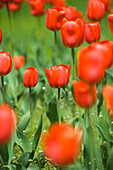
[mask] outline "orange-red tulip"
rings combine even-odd
[[[66,5],[66,1],[64,0],[53,0],[54,2],[53,3],[55,7],[62,7]]]
[[[105,13],[105,7],[103,3],[97,0],[89,0],[89,1],[87,5],[87,18],[90,20],[101,20],[103,17]]]
[[[106,13],[110,8],[111,6],[111,0],[98,0],[100,1],[104,4],[105,8]]]
[[[2,42],[2,31],[0,27],[0,45]]]
[[[13,3],[9,3],[8,6],[9,10],[12,11],[16,11],[20,9],[20,5],[16,4],[12,2]]]
[[[102,92],[105,103],[105,105],[106,105],[110,116],[113,121],[113,85],[106,85],[105,87],[104,85]]]
[[[53,88],[61,88],[65,86],[65,85],[67,86],[69,82],[70,77],[70,73],[71,67],[70,65],[66,66],[68,65],[55,65],[49,68],[50,69],[45,68],[45,72],[50,86]]]
[[[25,61],[25,57],[23,56],[17,57],[19,56],[14,56],[14,65],[15,69],[19,69],[24,65]]]
[[[69,21],[65,19],[63,19],[61,29],[61,34],[63,43],[66,47],[70,48],[74,48],[79,46],[83,43],[84,39],[84,21],[85,23],[84,19],[81,19],[79,18],[73,21]]]
[[[10,54],[8,53],[10,52],[0,51],[0,76],[2,76],[6,75],[11,72],[12,66],[12,59]]]
[[[0,145],[3,144],[9,140],[13,134],[16,129],[16,116],[14,111],[9,105],[3,104],[4,105],[0,105]]]
[[[108,40],[104,40],[97,43],[93,43],[95,44],[90,45],[90,47],[95,48],[96,51],[100,51],[102,57],[102,54],[104,56],[104,60],[105,66],[106,69],[112,66],[113,62],[113,42]]]
[[[37,1],[33,0],[31,1],[29,1],[31,14],[35,16],[40,16],[44,14],[44,8],[45,2],[40,0],[35,0]]]
[[[88,43],[96,42],[99,41],[101,32],[100,26],[99,22],[90,22],[92,23],[87,22],[86,24],[85,22],[85,41]]]
[[[65,12],[60,9],[62,8],[53,8],[51,9],[47,9],[46,22],[46,24],[47,28],[53,31],[56,31],[60,29],[61,28],[61,24],[62,20],[65,16]]]
[[[77,18],[82,18],[83,14],[82,16],[82,12],[78,11],[76,11],[76,7],[68,6],[67,7],[63,7],[63,9],[65,12],[65,18],[68,20],[75,20]]]
[[[79,153],[81,144],[82,142],[82,131],[79,129],[73,127],[67,124],[63,123],[59,124],[60,123],[54,123],[56,124],[52,124],[51,126],[44,136],[42,141],[43,145],[44,153],[47,158],[49,158],[49,161],[54,164],[60,166],[70,164],[74,162],[74,161],[77,157]]]
[[[80,107],[87,108],[91,106],[96,102],[97,98],[96,85],[92,85],[86,84],[86,83],[82,81],[78,82],[74,80],[73,82],[73,86],[74,98],[77,103]]]
[[[32,67],[29,67],[25,70],[24,75],[24,86],[30,88],[36,86],[38,82],[38,70],[36,68]]]
[[[108,21],[110,29],[113,35],[113,14],[109,14],[108,17]]]
[[[105,58],[101,50],[95,50],[95,46],[94,48],[93,45],[88,46],[90,47],[84,47],[84,48],[80,50],[77,64],[78,74],[78,75],[80,79],[89,83],[99,83],[102,79],[104,75],[105,69]]]

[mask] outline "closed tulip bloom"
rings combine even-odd
[[[82,19],[79,18],[74,21],[69,21],[65,19],[62,21],[61,32],[62,40],[64,45],[69,48],[74,48],[79,46],[83,43],[84,39],[84,22],[86,22]]]
[[[0,51],[0,76],[2,76],[6,75],[10,73],[12,68],[12,59],[10,54],[8,53],[10,52]]]
[[[113,85],[107,85],[103,87],[102,92],[105,104],[105,106],[106,106],[110,116],[113,121]]]
[[[88,83],[99,83],[102,79],[104,77],[105,69],[105,58],[102,52],[100,51],[102,50],[95,50],[95,46],[94,48],[91,44],[89,47],[84,47],[84,48],[80,50],[78,58],[77,67],[78,75],[80,79]]]
[[[105,13],[105,7],[103,3],[97,0],[89,0],[87,7],[87,18],[90,20],[101,20],[103,17]]]
[[[18,11],[20,9],[20,5],[16,4],[12,2],[13,3],[9,3],[8,6],[9,10],[12,11]]]
[[[40,16],[44,14],[44,8],[45,2],[44,2],[40,0],[35,0],[37,1],[34,0],[29,2],[30,6],[30,10],[32,15],[36,16]]]
[[[82,18],[82,13],[80,11],[76,11],[76,7],[68,6],[67,7],[63,7],[63,9],[65,12],[65,18],[68,20],[75,20],[77,18]]]
[[[99,22],[94,22],[90,23],[88,22],[86,23],[85,24],[85,41],[88,43],[96,42],[99,41],[101,32],[100,26]]]
[[[36,68],[32,67],[29,67],[25,70],[24,75],[24,86],[30,88],[36,86],[38,82],[38,70]]]
[[[2,31],[0,27],[0,45],[2,42]]]
[[[14,65],[15,69],[19,69],[24,65],[25,61],[25,57],[23,56],[21,56],[17,57],[19,56],[14,56]]]
[[[96,102],[97,98],[96,85],[93,84],[93,85],[86,84],[86,83],[82,81],[78,82],[74,80],[73,82],[73,86],[74,98],[78,105],[83,108],[88,108],[90,107]]]
[[[64,0],[54,0],[53,4],[54,4],[55,7],[62,7],[66,5],[66,1]]]
[[[95,51],[100,53],[104,60],[103,59],[103,63],[105,63],[105,68],[107,69],[111,67],[113,63],[113,42],[108,40],[105,40],[101,41],[97,42],[99,43],[94,43],[90,45],[90,49],[91,48],[95,49]]]
[[[53,88],[61,88],[68,85],[70,77],[70,73],[71,67],[70,65],[55,65],[49,68],[50,69],[45,68],[45,72],[50,86]]]
[[[4,105],[0,105],[0,145],[4,144],[5,143],[11,138],[13,134],[16,129],[16,116],[14,111],[9,105],[3,104]]]
[[[111,6],[111,0],[98,0],[100,1],[104,4],[105,8],[106,13],[110,8]]]
[[[110,29],[113,35],[113,14],[109,14],[108,17],[108,21]]]
[[[60,29],[61,28],[61,24],[62,20],[65,16],[65,12],[63,11],[59,8],[53,8],[51,9],[47,9],[46,22],[46,24],[47,28],[53,31],[56,31]]]
[[[82,142],[82,132],[80,129],[76,128],[73,127],[67,124],[63,123],[59,124],[60,123],[54,123],[56,124],[52,124],[51,126],[44,136],[42,141],[44,153],[47,158],[49,158],[49,161],[54,164],[60,166],[67,165],[73,163],[74,163],[74,161],[77,157],[79,153],[81,144]]]

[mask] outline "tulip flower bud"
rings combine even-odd
[[[37,1],[29,1],[31,14],[35,16],[40,16],[44,14],[44,8],[45,2],[40,0],[35,0]]]
[[[83,108],[88,108],[90,107],[96,102],[97,98],[96,85],[91,85],[87,84],[82,81],[78,82],[74,80],[73,83],[74,98],[78,105]]]
[[[70,21],[73,20],[77,19],[78,18],[82,18],[82,14],[83,16],[82,12],[78,11],[76,11],[76,7],[66,6],[68,7],[63,7],[63,9],[65,12],[65,18]]]
[[[82,19],[79,18],[74,21],[69,21],[65,19],[62,21],[61,32],[62,40],[64,45],[69,48],[74,48],[79,46],[83,43],[84,39],[84,22],[86,22]]]
[[[109,14],[108,17],[108,21],[110,29],[113,35],[113,14]]]
[[[65,12],[58,8],[53,8],[51,9],[47,9],[46,22],[46,24],[47,28],[53,31],[56,31],[60,29],[61,28],[61,24],[62,20],[65,16]]]
[[[16,116],[14,111],[9,105],[3,104],[4,105],[0,105],[0,145],[3,144],[9,140],[13,134],[16,129]]]
[[[106,12],[110,9],[111,5],[111,0],[98,0],[103,3],[105,7],[105,10]]]
[[[66,6],[66,1],[64,0],[53,0],[53,3],[55,7],[61,7]]]
[[[88,46],[90,47],[85,47],[80,50],[78,58],[77,65],[78,75],[80,79],[88,83],[99,83],[102,79],[104,77],[105,69],[105,57],[102,52],[102,50],[95,50],[95,48],[92,43],[92,45]]]
[[[25,70],[24,75],[24,86],[30,88],[36,86],[38,82],[38,70],[36,68],[32,67],[29,67]]]
[[[113,121],[113,85],[107,85],[103,87],[102,92],[105,104],[105,106],[106,106],[110,116]]]
[[[99,41],[100,37],[100,35],[101,31],[99,22],[97,22],[87,23],[89,22],[85,23],[85,41],[88,43],[96,42]]]
[[[70,77],[70,73],[71,67],[70,65],[66,66],[68,65],[55,65],[49,68],[50,69],[45,68],[45,72],[50,86],[53,88],[61,88],[68,85]]]
[[[87,18],[90,20],[101,20],[103,17],[105,13],[105,7],[103,3],[97,0],[89,0],[87,7]]]
[[[8,6],[9,10],[14,12],[15,11],[19,10],[20,9],[20,5],[16,4],[12,2],[13,3],[9,3]]]
[[[43,142],[43,147],[45,156],[50,159],[49,160],[50,162],[56,165],[61,166],[67,165],[73,163],[74,161],[77,157],[79,153],[81,144],[82,142],[82,132],[80,129],[76,128],[73,127],[67,124],[63,123],[59,124],[60,123],[55,123],[53,124],[52,124],[48,131],[46,133],[43,137],[42,144]]]
[[[2,31],[0,27],[0,45],[2,42]]]
[[[17,57],[19,56],[14,56],[14,65],[15,69],[19,69],[24,65],[25,61],[25,57],[23,56]]]
[[[11,72],[12,66],[12,59],[10,54],[8,53],[10,52],[0,51],[0,76],[2,76],[6,75]]]

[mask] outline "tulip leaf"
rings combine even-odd
[[[30,140],[26,137],[28,136],[26,136],[21,132],[17,129],[16,138],[16,142],[20,147],[23,151],[24,152],[31,152],[32,150],[32,148],[30,144]]]
[[[22,154],[17,160],[19,163],[25,166],[26,166],[30,157],[30,153],[28,152],[26,152]]]
[[[15,135],[13,136],[12,137],[8,143],[7,145],[9,157],[8,162],[8,166],[10,164],[14,155],[14,147],[15,139]]]
[[[25,130],[29,122],[30,118],[30,113],[29,112],[24,115],[22,117],[19,122],[18,126],[18,130],[21,132]]]
[[[37,164],[33,164],[31,165],[26,169],[29,170],[41,170],[41,169]]]
[[[42,130],[43,116],[41,114],[40,118],[38,128],[34,136],[33,142],[33,146],[31,147],[33,148],[32,151],[33,149],[33,153],[36,149],[41,135]]]
[[[97,121],[96,125],[101,134],[105,140],[107,140],[106,131],[104,127],[99,123]],[[109,134],[109,140],[113,145],[113,136]]]
[[[3,164],[1,165],[6,164],[7,166],[9,157],[7,145],[6,144],[2,146],[0,146],[0,164]]]
[[[48,108],[46,114],[49,119],[51,123],[56,122],[59,120],[58,117],[57,104],[56,96],[53,96],[49,102],[48,104]]]
[[[68,166],[67,168],[65,167],[66,168],[61,168],[61,170],[87,170],[81,166],[83,165],[81,165],[78,161],[76,164]]]
[[[112,148],[109,155],[107,163],[107,170],[113,170],[113,146]]]

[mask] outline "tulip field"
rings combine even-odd
[[[0,170],[113,170],[113,79],[113,4],[112,0],[0,0],[0,91]]]

